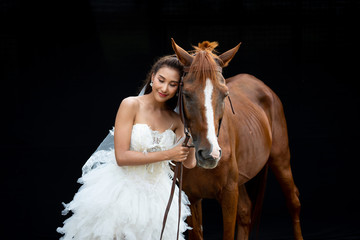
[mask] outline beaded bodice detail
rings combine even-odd
[[[146,124],[134,124],[133,127],[131,137],[130,150],[135,151],[141,152],[145,154],[152,152],[161,151],[167,150],[173,147],[176,141],[176,135],[170,128],[162,132],[157,131],[153,130]],[[156,175],[165,174],[169,174],[170,169],[169,165],[169,161],[163,161],[137,166],[126,166],[127,171],[130,172],[135,173],[143,177],[146,175],[152,175],[151,178],[156,177]]]

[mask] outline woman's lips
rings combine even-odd
[[[164,94],[160,92],[158,92],[161,98],[162,96],[163,98],[169,96],[166,94]]]

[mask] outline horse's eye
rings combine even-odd
[[[191,94],[187,93],[188,92],[183,92],[183,97],[184,95],[185,99],[190,100],[191,98]]]

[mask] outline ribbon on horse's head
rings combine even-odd
[[[181,215],[181,202],[182,184],[183,166],[182,162],[176,162],[171,190],[169,200],[164,214],[162,230],[161,231],[160,240],[162,240],[162,238],[166,223],[169,211],[173,198],[175,190],[176,181],[177,177],[179,182],[178,205],[178,219],[177,236],[177,240],[179,239],[179,230]],[[184,111],[184,105],[182,87],[183,89],[183,80],[186,74],[189,72],[190,68],[189,66],[184,66],[184,71],[183,75],[180,80],[179,85],[178,101],[177,103],[179,110],[179,114],[183,123],[184,127],[185,141],[184,139],[183,146],[186,147],[194,147],[187,145],[190,138],[191,137]],[[217,138],[219,135],[222,121],[222,117],[219,121],[218,131]],[[233,114],[235,114],[230,97],[228,94],[229,101]],[[219,66],[217,66],[217,71],[222,73],[222,68]]]

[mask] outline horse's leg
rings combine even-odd
[[[294,182],[290,164],[290,155],[289,146],[283,148],[283,151],[273,151],[270,156],[269,161],[270,166],[281,187],[286,199],[287,206],[291,215],[293,224],[294,234],[295,239],[300,240],[298,239],[303,239],[301,231],[300,218],[300,208],[301,206],[299,198],[299,192]],[[273,149],[277,150],[276,146],[273,146]]]
[[[300,206],[301,206],[299,198],[299,192],[294,182],[290,165],[290,159],[288,156],[288,160],[282,159],[278,159],[270,158],[270,164],[271,168],[275,175],[281,187],[286,199],[287,206],[290,212],[292,219],[295,239],[303,239],[301,231],[300,220]]]
[[[237,240],[246,240],[249,238],[251,222],[251,201],[246,190],[246,188],[244,184],[243,184],[239,186],[239,188],[238,207],[237,208]]]
[[[239,194],[237,184],[231,184],[234,185],[230,188],[223,188],[223,189],[218,200],[220,202],[222,211],[223,219],[223,240],[232,240],[234,239],[235,231],[235,225],[236,221],[238,196]]]
[[[273,98],[271,110],[272,128],[272,134],[273,138],[269,161],[269,164],[277,179],[281,187],[286,199],[287,206],[291,215],[292,219],[293,226],[294,232],[294,238],[298,240],[303,239],[301,231],[300,218],[300,207],[299,192],[294,182],[290,164],[290,153],[288,141],[288,137],[286,120],[284,115],[283,108],[281,102],[277,96],[273,93]]]
[[[192,230],[188,231],[189,240],[203,240],[203,235],[202,216],[202,200],[201,199],[191,202],[190,208],[191,210],[191,216],[188,217],[187,220],[190,227],[192,227]]]

